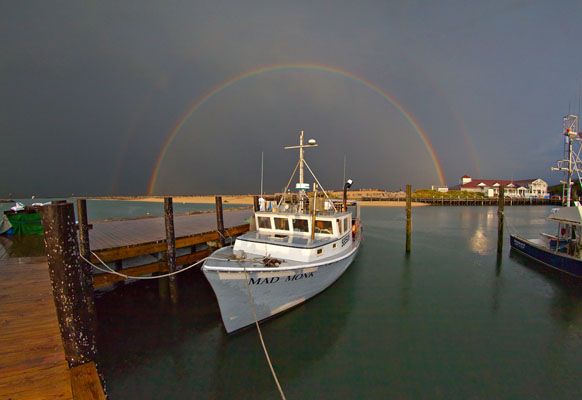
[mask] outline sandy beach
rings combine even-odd
[[[174,203],[209,204],[215,204],[215,196],[207,195],[203,196],[177,196],[173,197]],[[222,195],[223,203],[253,205],[253,195]],[[404,199],[400,201],[361,201],[360,204],[364,207],[405,207],[406,203]],[[128,200],[135,201],[158,202],[163,202],[163,197],[158,197],[153,196],[149,197],[142,197],[124,198],[120,197],[108,198],[114,200]],[[413,207],[426,206],[429,204],[421,203],[417,203],[413,201],[412,204]]]

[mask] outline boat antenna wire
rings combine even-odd
[[[271,372],[280,394],[282,399],[286,400],[283,390],[279,382],[275,371],[269,356],[265,343],[263,339],[261,330],[258,321],[254,305],[254,302],[251,294],[250,287],[248,281],[248,277],[246,269],[246,266],[237,259],[238,264],[242,267],[244,272],[245,278],[245,282],[249,298],[249,302],[252,310],[259,337],[265,356]]]

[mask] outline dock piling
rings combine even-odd
[[[49,273],[65,355],[70,367],[73,367],[96,360],[96,338],[94,329],[94,304],[92,275],[87,270],[84,263],[80,262],[75,220],[74,208],[72,203],[61,203],[44,206],[40,208],[49,268]]]
[[[165,223],[166,235],[167,251],[166,255],[167,259],[168,272],[171,273],[176,271],[175,235],[174,226],[173,205],[173,201],[171,197],[166,197],[164,200],[164,207]],[[176,275],[170,275],[169,279],[170,299],[173,304],[178,303],[177,279]]]
[[[502,252],[503,245],[504,213],[504,201],[505,203],[504,194],[504,187],[500,185],[499,189],[498,210],[498,233],[497,250],[498,254]]]
[[[89,227],[88,223],[86,199],[77,199],[77,212],[79,245],[79,252],[85,259],[90,260],[91,254],[89,236]],[[94,307],[93,293],[91,292],[90,296],[87,300],[87,304],[89,308],[89,312],[92,317],[93,331],[96,335],[97,325],[96,311]],[[86,285],[93,287],[93,281],[92,268],[90,264],[83,260],[80,260],[81,266],[85,269],[84,276],[87,280]]]
[[[215,197],[216,209],[217,225],[217,229],[220,235],[219,242],[219,247],[223,247],[225,243],[224,236],[224,224],[223,211],[222,196],[217,196]]]
[[[407,185],[406,188],[406,253],[410,253],[411,249],[411,224],[412,226],[411,219],[411,185]]]

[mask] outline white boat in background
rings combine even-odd
[[[346,191],[351,185],[351,181],[345,182],[343,203],[332,201],[323,189],[303,157],[305,148],[318,146],[313,139],[304,145],[302,130],[299,146],[290,146],[285,149],[299,149],[299,161],[280,200],[268,211],[263,208],[255,213],[250,232],[236,238],[235,244],[219,249],[203,264],[202,270],[213,289],[218,301],[225,329],[229,333],[264,319],[268,318],[300,304],[324,290],[337,280],[350,265],[356,256],[361,243],[362,236],[359,203],[355,203],[355,215],[347,210]],[[310,171],[315,181],[313,194],[308,196],[309,184],[304,182],[304,165]],[[297,194],[288,194],[288,188],[299,167],[299,182],[296,186]],[[317,191],[318,185],[322,192]]]
[[[558,165],[553,170],[564,172],[563,189],[563,207],[552,209],[547,219],[558,224],[555,233],[541,233],[539,238],[526,239],[514,234],[510,236],[510,243],[512,249],[546,265],[550,267],[577,277],[582,277],[582,207],[579,201],[572,202],[572,192],[573,178],[582,183],[582,161],[580,157],[582,152],[582,134],[579,130],[578,117],[573,115],[568,115],[563,119],[564,153],[564,159],[558,161]]]

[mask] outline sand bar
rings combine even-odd
[[[207,195],[202,196],[176,196],[172,198],[175,203],[204,204],[215,204],[215,196]],[[251,205],[253,204],[253,195],[222,195],[223,203]],[[360,201],[360,205],[364,207],[405,207],[406,203],[404,199],[400,201]],[[125,200],[151,202],[163,202],[164,197],[150,196],[145,196],[143,197],[99,197],[99,199],[106,200]],[[413,207],[422,206],[429,206],[425,203],[411,202]]]

